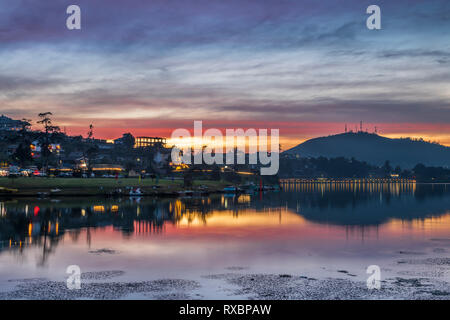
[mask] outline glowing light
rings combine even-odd
[[[93,208],[94,212],[104,212],[105,210],[104,206],[96,205],[98,206],[94,206]]]
[[[244,175],[253,175],[255,174],[251,172],[247,172],[240,171],[236,172],[236,173]]]

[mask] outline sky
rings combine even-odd
[[[309,138],[343,132],[346,123],[350,130],[363,121],[364,129],[372,132],[376,126],[380,134],[391,137],[421,137],[450,146],[450,2],[446,0],[414,1],[318,0],[151,0],[69,0],[17,0],[0,2],[0,113],[16,119],[26,118],[36,121],[38,112],[51,111],[55,121],[70,134],[86,134],[89,124],[93,124],[96,138],[118,138],[124,132],[142,135],[169,137],[175,128],[192,129],[194,120],[203,120],[203,128],[269,128],[280,129],[282,149],[287,149]],[[375,3],[381,7],[381,30],[368,30],[366,26],[366,7]],[[81,30],[68,30],[66,26],[66,7],[76,3],[81,9]]]

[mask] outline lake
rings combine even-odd
[[[291,299],[326,298],[450,298],[450,184],[317,184],[285,182],[281,191],[250,194],[176,198],[132,198],[112,199],[102,198],[0,199],[0,298],[8,299],[61,298],[217,299],[254,298]],[[81,281],[82,290],[76,293],[65,291],[68,265],[78,265],[83,275]],[[380,266],[382,290],[370,290],[366,288],[367,268],[372,265]],[[135,290],[129,289],[131,283],[141,285]]]

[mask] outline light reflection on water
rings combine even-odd
[[[328,264],[351,258],[363,260],[379,258],[395,250],[420,250],[428,246],[433,239],[448,239],[450,232],[450,186],[410,184],[352,185],[340,184],[333,185],[286,183],[282,192],[271,192],[263,194],[223,195],[198,198],[173,198],[110,199],[98,198],[76,199],[17,199],[1,200],[0,206],[0,279],[32,273],[36,275],[57,273],[62,274],[68,264],[80,264],[89,269],[119,268],[153,277],[186,275],[192,272],[223,272],[224,268],[237,265],[264,271],[294,270],[300,266]],[[95,250],[109,248],[106,254]],[[438,245],[449,245],[450,241]]]

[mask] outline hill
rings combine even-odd
[[[383,165],[386,160],[389,160],[392,166],[399,166],[405,169],[414,167],[416,164],[421,163],[428,166],[442,166],[446,167],[450,166],[450,148],[436,143],[432,143],[421,140],[415,140],[408,138],[393,139],[381,136],[373,133],[359,132],[349,132],[345,133],[311,139],[288,150],[282,153],[289,155],[298,155],[302,157],[324,157],[331,158],[338,157],[353,158],[376,165]]]

